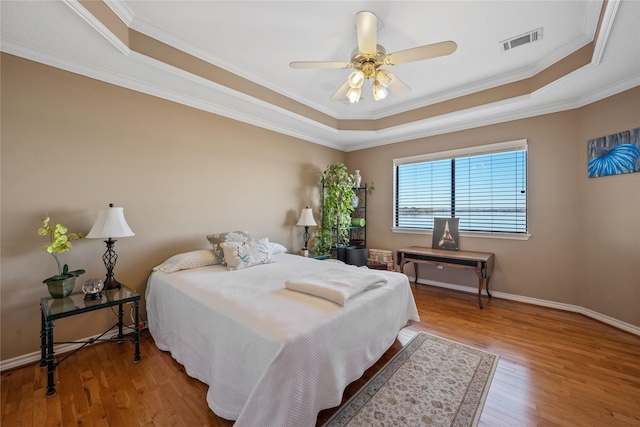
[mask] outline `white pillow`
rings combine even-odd
[[[268,246],[271,253],[271,255],[275,255],[285,253],[289,252],[288,251],[286,247],[278,243],[272,242],[268,242]]]
[[[180,270],[206,266],[220,263],[212,250],[196,250],[175,255],[166,260],[164,263],[153,268],[153,271],[161,271],[167,273],[175,272]]]
[[[225,259],[229,270],[237,270],[246,268],[257,265],[263,264],[272,263],[271,253],[269,247],[269,243],[267,237],[257,241],[253,240],[242,242],[221,242],[219,246],[223,249]]]

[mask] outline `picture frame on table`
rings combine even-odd
[[[440,249],[457,251],[459,247],[459,218],[453,217],[435,217],[432,238],[432,249]]]

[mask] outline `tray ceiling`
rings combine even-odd
[[[1,43],[2,51],[324,145],[348,151],[580,107],[640,84],[640,2],[632,1],[411,1],[288,1],[79,1],[1,1]],[[394,74],[411,88],[409,95],[392,94],[376,103],[367,90],[358,104],[328,100],[335,90],[343,84],[352,69],[290,69],[290,61],[348,61],[356,45],[355,16],[359,10],[370,10],[378,16],[378,42],[391,52],[453,39],[459,47],[452,55],[391,67]],[[503,52],[501,42],[542,27],[542,39]]]

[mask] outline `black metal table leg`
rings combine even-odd
[[[55,388],[54,375],[56,367],[54,363],[54,353],[53,346],[54,338],[53,334],[54,324],[54,320],[47,321],[45,326],[46,332],[46,353],[47,375],[47,387],[46,396],[49,397],[55,395],[56,391]]]
[[[139,300],[134,301],[135,321],[135,328],[134,326],[135,334],[134,343],[135,347],[134,358],[134,362],[140,361],[140,348],[139,350],[140,342],[140,319],[139,304]]]
[[[118,339],[122,339],[124,335],[123,334],[123,305],[119,303],[118,320]]]
[[[46,359],[47,351],[46,328],[45,321],[45,316],[44,312],[41,307],[41,330],[40,334],[41,340],[41,354],[40,367],[48,366],[47,365]]]

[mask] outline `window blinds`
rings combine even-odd
[[[504,143],[464,150],[394,160],[395,174],[394,227],[410,229],[433,229],[433,217],[460,217],[460,230],[499,233],[527,233],[527,196],[526,191],[527,169],[527,152],[526,141],[515,141],[510,143]]]

